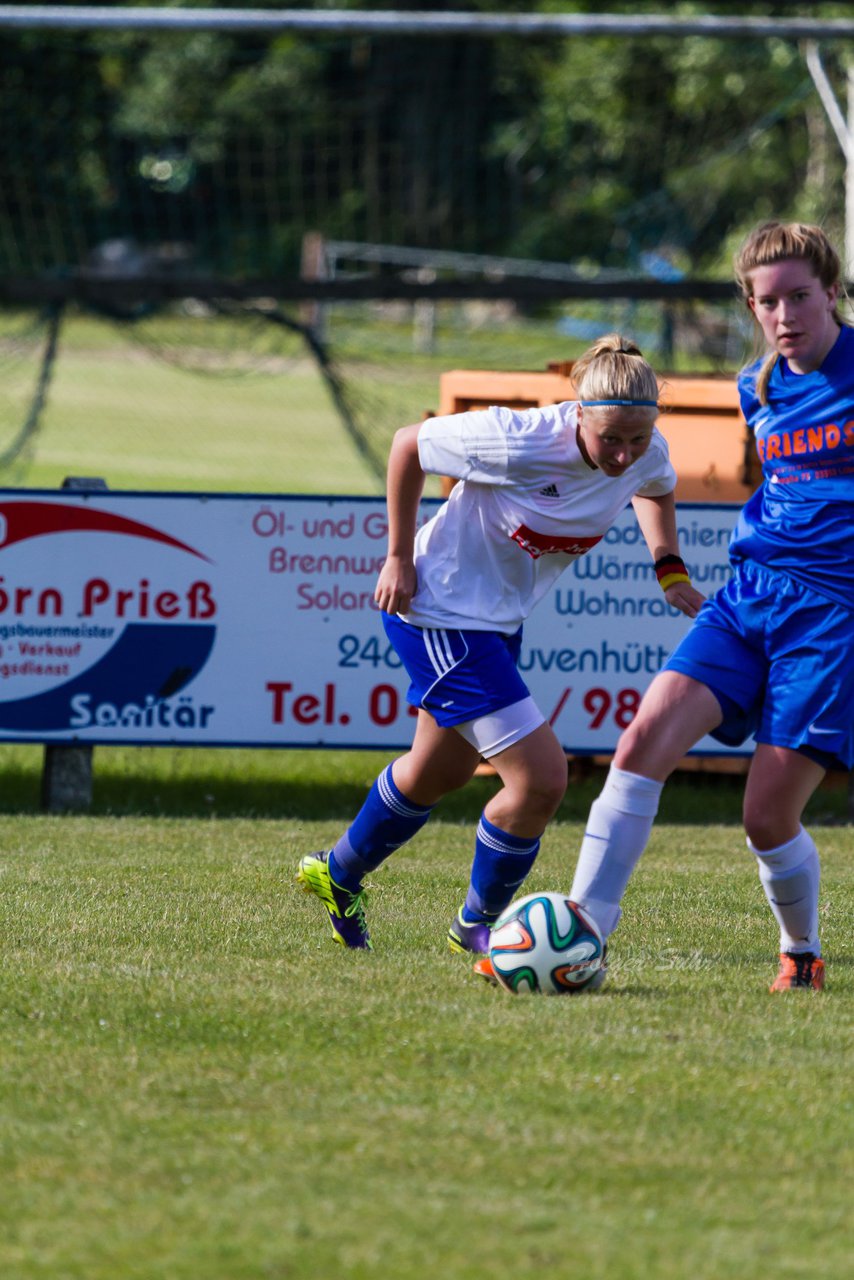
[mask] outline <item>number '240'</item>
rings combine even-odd
[[[353,634],[345,634],[338,640],[338,647],[340,656],[338,666],[344,668],[357,668],[362,665],[368,665],[374,668],[382,666],[391,669],[399,669],[402,665],[401,661],[391,644],[382,645],[376,636],[363,640]]]

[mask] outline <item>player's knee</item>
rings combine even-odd
[[[618,741],[613,762],[619,768],[625,771],[645,775],[652,744],[651,725],[641,717],[638,717],[623,731]]]
[[[565,795],[568,778],[568,768],[565,756],[561,755],[561,758],[544,765],[541,769],[526,779],[523,803],[527,812],[538,812],[546,822],[554,815]]]
[[[405,797],[417,804],[434,805],[444,796],[465,786],[471,778],[477,761],[447,760],[434,757],[428,761],[414,760],[410,754],[396,761],[393,775],[395,783]]]
[[[788,842],[797,832],[798,823],[792,824],[785,815],[767,811],[757,811],[746,806],[743,817],[745,833],[755,848],[761,851],[774,849]]]
[[[622,733],[618,742],[613,761],[617,768],[627,772],[664,781],[677,766],[686,749],[681,741],[678,731],[674,734],[673,725],[652,714],[645,716],[642,707],[638,716]]]
[[[754,847],[763,851],[774,849],[794,838],[800,828],[800,813],[790,813],[785,803],[781,803],[781,796],[763,797],[760,793],[755,792],[746,794],[743,807],[743,821],[745,832]]]

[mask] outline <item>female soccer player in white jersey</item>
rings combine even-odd
[[[748,846],[781,935],[779,972],[770,990],[822,989],[825,975],[818,930],[819,860],[814,842],[800,821],[806,804],[831,764],[850,769],[854,762],[854,332],[839,316],[840,263],[821,228],[804,224],[771,222],[754,229],[735,260],[737,281],[770,350],[767,356],[743,370],[738,381],[742,407],[762,461],[763,483],[740,514],[730,545],[732,579],[703,607],[695,623],[647,691],[635,719],[621,737],[604,789],[593,804],[570,895],[587,909],[607,938],[620,920],[622,894],[647,842],[663,782],[688,750],[707,732],[725,743],[738,744],[754,732],[757,743],[746,784],[743,811]]]
[[[441,797],[468,782],[482,757],[491,761],[503,785],[487,804],[478,825],[469,890],[448,935],[452,950],[485,953],[490,927],[524,881],[537,855],[541,836],[566,791],[568,764],[560,744],[516,669],[524,620],[566,567],[596,544],[631,501],[669,603],[693,618],[704,598],[692,588],[678,551],[673,491],[676,479],[664,440],[655,427],[659,389],[655,374],[635,345],[613,334],[599,340],[573,367],[578,400],[520,412],[503,407],[434,418],[396,432],[388,466],[389,546],[374,595],[387,632],[411,680],[407,698],[418,710],[413,746],[380,774],[355,820],[330,851],[303,856],[297,880],[323,902],[336,940],[353,948],[371,947],[364,911],[363,878],[420,829]],[[460,480],[436,515],[416,532],[419,504],[427,472]]]

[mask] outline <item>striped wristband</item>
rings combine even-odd
[[[690,578],[685,563],[679,555],[670,554],[662,557],[654,563],[654,568],[658,582],[665,593],[668,588],[679,583],[690,583]]]

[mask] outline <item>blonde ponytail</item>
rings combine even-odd
[[[659,395],[658,379],[634,341],[616,333],[601,336],[572,366],[571,377],[581,401],[636,401],[657,403]]]

